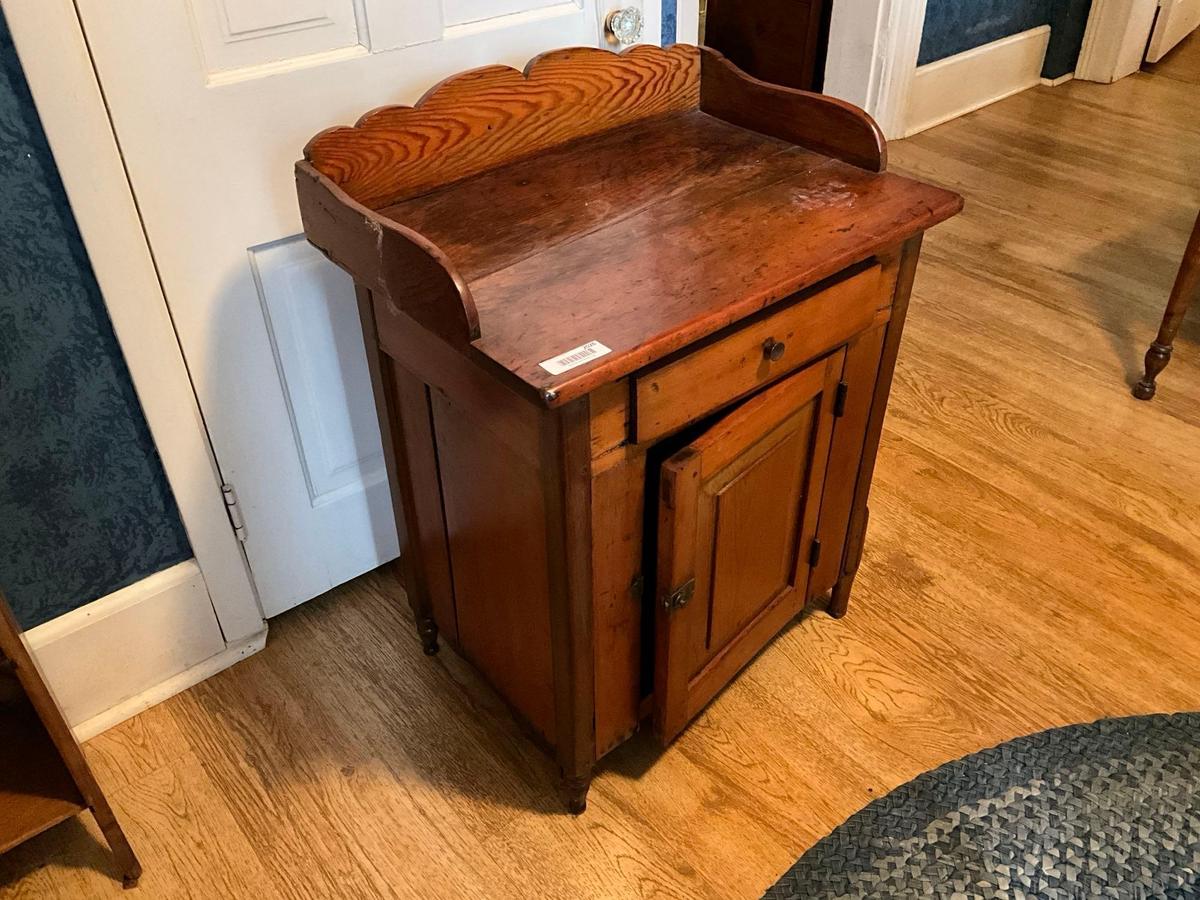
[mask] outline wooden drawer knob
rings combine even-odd
[[[781,359],[786,349],[785,343],[774,339],[773,337],[768,337],[763,344],[763,354],[765,359],[772,362],[776,362]]]

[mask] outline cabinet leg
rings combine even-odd
[[[425,655],[430,656],[435,656],[439,652],[438,633],[438,627],[433,617],[427,614],[418,616],[417,623],[418,633],[420,637]]]
[[[593,776],[589,773],[585,775],[575,776],[564,776],[560,783],[560,794],[568,812],[575,816],[581,815],[587,809],[587,798]]]
[[[1161,344],[1156,341],[1151,344],[1145,356],[1145,375],[1132,389],[1133,396],[1140,400],[1150,400],[1156,393],[1156,378],[1167,366],[1171,358],[1172,348],[1171,344]]]
[[[863,507],[861,515],[854,529],[847,551],[848,555],[846,565],[842,575],[835,584],[827,611],[831,617],[840,619],[846,615],[853,584],[861,561],[870,514],[869,508]]]
[[[852,572],[844,575],[835,583],[827,610],[829,615],[838,620],[846,615],[856,572]]]
[[[439,651],[438,636],[438,626],[432,615],[432,605],[408,552],[404,552],[396,562],[397,570],[406,592],[410,607],[413,612],[418,632],[425,655],[430,656],[436,655]]]

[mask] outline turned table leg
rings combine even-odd
[[[1156,339],[1150,346],[1145,357],[1145,375],[1132,389],[1133,397],[1142,400],[1149,400],[1156,394],[1156,379],[1170,361],[1174,340],[1185,316],[1200,289],[1200,217],[1198,217],[1189,242]]]

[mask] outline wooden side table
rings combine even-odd
[[[668,744],[808,602],[828,595],[831,614],[845,614],[867,527],[867,498],[922,234],[962,208],[958,195],[886,172],[886,143],[867,114],[843,102],[754,80],[710,48],[637,47],[621,55],[589,48],[544,53],[522,72],[496,65],[444,80],[413,107],[383,107],[312,139],[295,173],[307,238],[355,278],[403,551],[405,582],[426,653],[437,653],[439,635],[476,666],[559,763],[566,806],[581,813],[594,764],[646,722]]]
[[[142,870],[134,853],[68,725],[40,675],[20,635],[20,630],[4,598],[0,595],[0,852],[6,851],[89,808],[111,848],[125,888],[136,886]]]
[[[1132,389],[1133,397],[1142,400],[1152,399],[1156,392],[1156,378],[1165,369],[1171,358],[1174,340],[1189,308],[1200,292],[1200,216],[1198,216],[1176,280],[1156,339],[1150,346],[1145,357],[1145,375]]]

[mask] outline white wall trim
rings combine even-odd
[[[1141,65],[1158,9],[1159,0],[1093,0],[1079,58],[1075,70],[1076,79],[1105,83],[1110,83],[1139,70]]]
[[[1074,71],[1054,78],[1048,78],[1044,77],[1040,78],[1040,84],[1051,87],[1059,86],[1075,79]]]
[[[1039,84],[1051,30],[1048,25],[1029,30],[917,68],[912,82],[907,119],[907,137]]]
[[[65,0],[4,0],[4,11],[33,96],[138,395],[226,642],[236,643],[263,631],[264,623],[245,556],[230,527],[220,487],[220,477],[131,190],[74,4]]]
[[[699,0],[677,0],[676,13],[676,43],[695,44],[699,42]]]
[[[146,690],[103,712],[74,726],[72,730],[77,740],[83,742],[196,685],[265,648],[267,637],[267,629],[265,623],[263,630],[238,642],[227,645],[221,652],[196,665],[152,686]]]
[[[860,106],[873,116],[889,140],[905,136],[908,99],[916,69],[926,10],[926,0],[835,0],[831,15],[829,46],[824,92]]]
[[[198,563],[190,559],[150,576],[26,632],[25,637],[39,667],[68,720],[84,740],[169,697],[264,646],[266,629],[229,646],[221,634]]]

